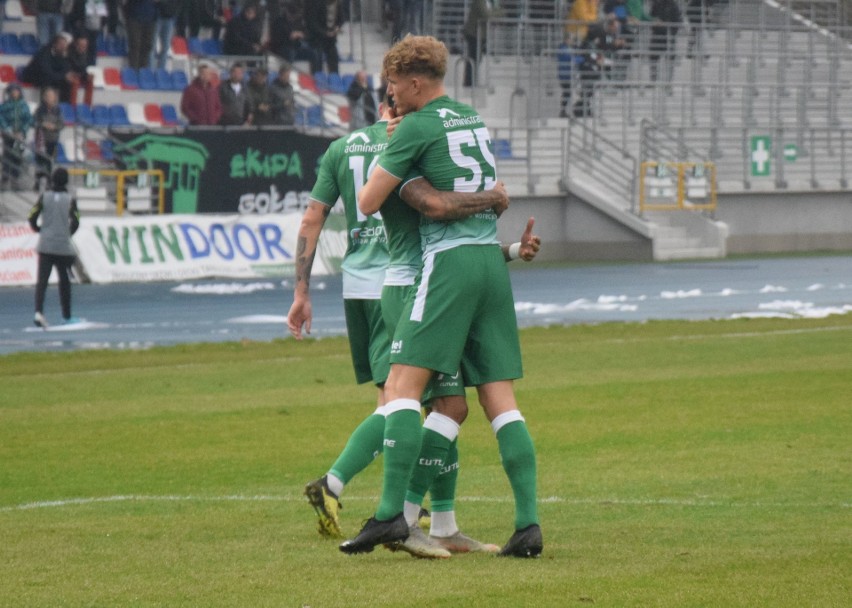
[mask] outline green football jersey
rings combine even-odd
[[[420,216],[419,212],[404,202],[395,190],[382,205],[381,211],[387,234],[390,257],[390,263],[385,276],[385,285],[396,286],[413,285],[422,264],[422,251],[419,227],[420,223]]]
[[[403,179],[413,174],[422,175],[438,190],[462,192],[477,192],[493,188],[496,182],[496,166],[490,134],[478,112],[470,106],[442,96],[426,104],[421,110],[406,115],[396,129],[379,161],[379,165],[393,176]],[[420,228],[423,252],[427,254],[469,244],[497,244],[496,215],[491,209],[457,221],[439,221],[422,218]]]
[[[387,146],[386,124],[381,122],[353,132],[334,141],[323,156],[317,179],[310,196],[313,200],[329,206],[334,206],[339,198],[343,200],[348,234],[348,242],[342,265],[343,281],[343,297],[347,299],[377,299],[381,297],[381,291],[389,261],[388,245],[384,227],[380,214],[366,216],[357,208],[357,196],[367,179],[370,170],[375,164],[379,155]]]

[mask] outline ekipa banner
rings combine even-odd
[[[15,286],[34,285],[36,281],[38,257],[36,250],[38,239],[38,234],[32,231],[28,223],[20,222],[21,223],[0,224],[0,286]]]

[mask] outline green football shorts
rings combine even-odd
[[[389,286],[385,285],[382,292],[382,312],[388,335],[393,335],[405,307],[406,301],[414,292],[413,286]],[[465,382],[457,367],[455,374],[434,374],[421,399],[421,403],[425,405],[433,398],[448,396],[465,396]]]
[[[344,310],[350,348],[356,379],[359,384],[371,381],[378,386],[384,385],[389,372],[389,359],[390,341],[382,318],[381,301],[364,299],[344,299]]]
[[[451,376],[460,368],[466,386],[476,386],[491,382],[520,378],[523,374],[514,303],[507,267],[499,245],[465,245],[425,256],[423,268],[416,284],[416,291],[409,294],[391,343],[391,362],[426,368]]]

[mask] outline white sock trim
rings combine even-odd
[[[510,423],[518,421],[524,422],[525,420],[518,409],[514,409],[499,415],[490,423],[495,434],[503,427]]]
[[[342,480],[337,477],[331,473],[326,473],[326,482],[328,486],[329,490],[339,497],[342,493],[345,486]]]
[[[424,428],[434,431],[450,441],[455,440],[458,436],[460,429],[459,424],[448,416],[432,411],[427,417],[424,423]]]
[[[399,411],[406,410],[412,410],[419,413],[421,408],[421,404],[418,400],[414,399],[399,398],[391,401],[384,405],[385,415],[386,417]]]
[[[438,512],[432,511],[431,516],[430,535],[438,537],[450,537],[460,530],[457,525],[454,511]]]

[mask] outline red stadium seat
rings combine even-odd
[[[315,93],[319,93],[318,88],[314,79],[311,75],[304,73],[299,73],[299,84],[301,88],[311,91]]]
[[[2,64],[0,67],[0,83],[7,84],[14,82],[18,79],[16,74],[15,69],[12,65],[6,64]]]
[[[153,103],[145,103],[144,110],[145,118],[146,122],[153,126],[162,126],[163,122],[162,111],[160,105]]]

